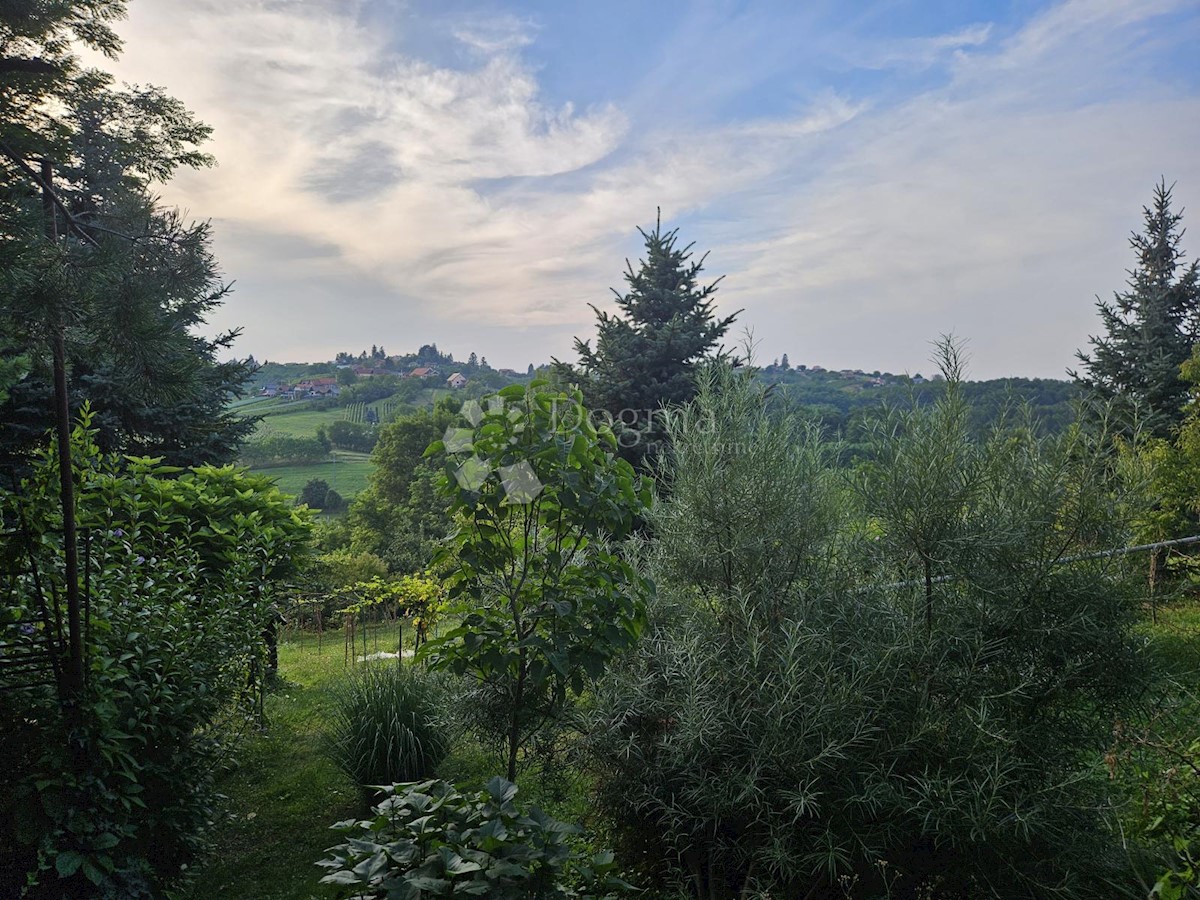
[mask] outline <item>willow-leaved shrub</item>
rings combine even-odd
[[[706,373],[695,401],[670,422],[672,451],[659,480],[669,486],[650,514],[651,538],[642,547],[645,568],[659,588],[641,644],[597,690],[588,747],[601,773],[600,791],[627,854],[642,852],[644,870],[706,899],[748,896],[1106,896],[1107,867],[1122,860],[1100,818],[1105,784],[1098,764],[1116,702],[1138,679],[1137,649],[1127,634],[1132,610],[1108,560],[1061,562],[1119,538],[1110,521],[1112,489],[1103,460],[1080,433],[1044,440],[1021,428],[975,444],[967,433],[951,364],[946,398],[934,406],[898,412],[873,433],[873,464],[853,476],[836,467],[828,446],[751,378],[722,367]]]

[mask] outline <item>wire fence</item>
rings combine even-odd
[[[1188,537],[1093,552],[1060,558],[1054,561],[1053,565],[1061,565],[1078,562],[1117,557],[1137,553],[1200,544],[1200,534]],[[926,585],[925,579],[912,579],[883,585],[885,589],[899,589]],[[928,584],[933,585],[947,583],[961,577],[957,574],[946,574],[929,579]]]

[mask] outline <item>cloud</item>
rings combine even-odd
[[[924,69],[966,49],[981,47],[987,43],[993,30],[992,23],[978,23],[950,33],[931,36],[878,42],[872,46],[848,57],[853,64],[870,69],[884,69],[896,67]]]
[[[530,20],[509,15],[458,25],[452,28],[453,36],[467,46],[486,55],[515,51],[532,43],[535,26]]]
[[[602,303],[637,244],[634,224],[652,224],[655,208],[701,248],[712,248],[712,273],[728,275],[720,295],[765,337],[763,352],[826,364],[914,370],[923,367],[927,340],[952,328],[972,339],[977,374],[1059,374],[1094,323],[1089,296],[1120,285],[1125,235],[1159,175],[1199,184],[1200,102],[1186,86],[1166,88],[1144,63],[1162,44],[1186,39],[1188,28],[1156,33],[1157,17],[1181,14],[1183,3],[1072,0],[1004,29],[985,22],[917,38],[856,40],[841,33],[814,35],[814,46],[841,42],[857,70],[929,70],[903,93],[801,66],[806,50],[769,15],[743,16],[723,27],[714,11],[662,42],[631,95],[584,108],[547,100],[549,72],[530,60],[543,30],[527,17],[505,13],[422,21],[463,52],[417,55],[428,34],[406,33],[414,18],[388,17],[373,3],[160,0],[132,5],[120,75],[165,85],[216,128],[217,172],[186,173],[166,189],[167,198],[216,219],[218,252],[242,288],[214,325],[247,324],[244,352],[280,357],[380,342],[399,348],[419,329],[423,340],[482,350],[498,365],[569,355],[570,335],[590,331],[589,301]],[[699,65],[694,52],[702,38],[711,43]],[[783,89],[789,102],[761,103]]]
[[[216,210],[221,217],[267,232],[290,231],[299,239],[337,244],[341,258],[369,275],[411,289],[427,288],[440,303],[454,302],[449,292],[484,287],[487,279],[465,270],[461,278],[448,277],[446,263],[497,256],[533,229],[519,208],[494,208],[471,185],[491,179],[548,177],[597,163],[617,145],[627,125],[612,106],[577,113],[570,105],[552,108],[542,103],[533,72],[509,51],[517,40],[474,41],[481,57],[469,68],[451,69],[393,52],[381,35],[326,6],[274,5],[241,2],[221,6],[219,15],[207,8],[165,2],[133,25],[150,34],[171,27],[179,37],[168,50],[150,37],[128,39],[126,68],[134,72],[167,73],[189,104],[216,127],[214,150],[221,163],[218,174],[181,178],[175,188],[192,209]]]
[[[794,334],[792,355],[866,367],[923,368],[918,352],[929,337],[952,330],[972,339],[978,375],[1035,374],[1061,377],[1073,354],[1097,327],[1091,298],[1123,284],[1125,238],[1161,171],[1197,184],[1200,171],[1190,150],[1200,138],[1200,101],[1136,79],[1115,89],[1104,66],[1126,59],[1134,42],[1127,30],[1132,21],[1144,25],[1156,10],[1136,19],[1127,4],[1096,4],[1091,16],[1058,7],[1032,22],[995,52],[958,60],[951,81],[883,111],[840,134],[845,153],[824,167],[816,182],[795,170],[782,177],[792,186],[757,211],[771,225],[759,240],[739,241],[730,233],[731,280],[745,290],[746,304],[778,331]],[[1051,91],[1051,74],[1063,83]]]

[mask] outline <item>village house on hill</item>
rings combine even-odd
[[[292,400],[313,397],[335,397],[340,395],[340,388],[335,377],[315,377],[301,380],[292,386],[270,384],[264,387],[260,393],[265,397],[280,397]]]
[[[336,396],[340,395],[340,388],[335,377],[316,377],[298,382],[295,389],[302,396],[319,397]]]
[[[407,377],[418,378],[423,378],[436,376],[440,374],[436,367],[418,367],[409,372]]]
[[[462,373],[453,373],[447,380],[448,386],[452,389],[459,389],[465,386],[468,380]]]

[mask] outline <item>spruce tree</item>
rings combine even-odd
[[[1097,301],[1105,334],[1090,338],[1092,354],[1078,353],[1083,371],[1069,373],[1096,399],[1112,403],[1121,423],[1128,433],[1138,427],[1152,436],[1166,438],[1181,424],[1189,387],[1180,374],[1180,366],[1189,359],[1200,332],[1200,272],[1196,260],[1186,266],[1180,245],[1184,232],[1181,226],[1182,213],[1172,211],[1172,189],[1162,181],[1156,186],[1152,206],[1144,208],[1144,231],[1131,235],[1130,244],[1136,254],[1136,264],[1129,274],[1127,290],[1115,294],[1112,302]]]
[[[208,223],[187,223],[179,213],[161,205],[153,192],[178,168],[207,166],[213,161],[199,149],[210,133],[179,102],[156,88],[118,87],[110,74],[81,67],[80,45],[114,58],[121,43],[108,24],[125,14],[121,0],[89,0],[85,3],[0,4],[0,334],[0,373],[18,366],[21,376],[0,399],[0,465],[19,464],[43,441],[48,424],[91,402],[102,449],[165,457],[171,465],[227,461],[255,424],[227,410],[228,399],[239,395],[252,367],[247,361],[221,361],[237,335],[237,330],[206,339],[197,332],[227,293],[212,253]],[[59,408],[54,382],[66,381],[66,411]]]
[[[554,361],[559,376],[580,383],[588,408],[607,411],[614,419],[625,457],[641,461],[662,433],[656,422],[661,408],[688,401],[695,395],[695,366],[708,356],[725,354],[718,343],[741,311],[723,318],[716,317],[714,296],[722,278],[704,285],[700,280],[707,254],[694,259],[691,244],[679,247],[678,228],[663,232],[660,215],[652,232],[638,229],[645,242],[645,256],[636,270],[627,259],[625,294],[613,289],[619,312],[609,313],[592,306],[597,318],[597,334],[594,349],[590,342],[576,338],[575,349],[579,357],[578,367]]]

